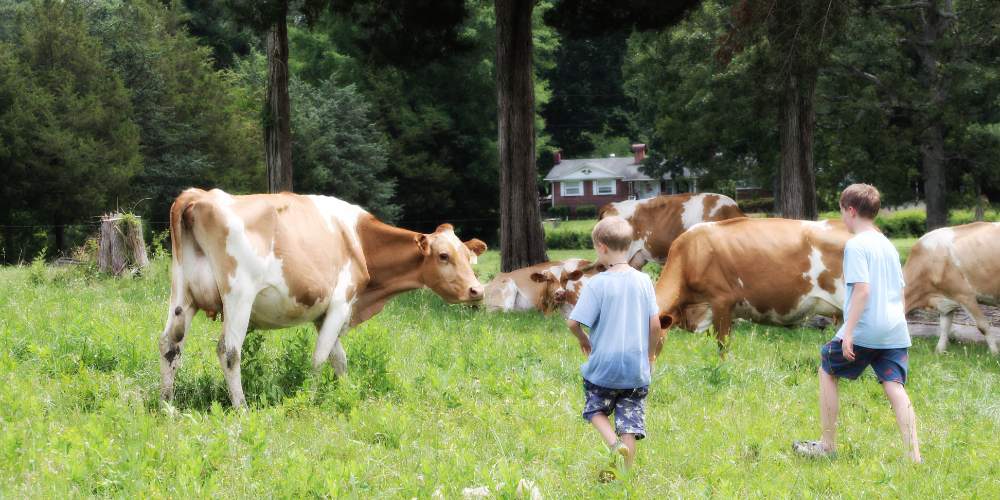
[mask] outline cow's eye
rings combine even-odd
[[[439,256],[440,260],[444,262],[448,261],[449,257],[449,254],[445,252],[443,252],[439,254]]]

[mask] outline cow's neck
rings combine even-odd
[[[369,274],[369,280],[359,297],[352,323],[356,324],[361,323],[380,311],[387,300],[398,294],[425,286],[421,273],[424,256],[417,246],[417,239],[420,233],[392,226],[371,218],[359,222],[358,231]]]

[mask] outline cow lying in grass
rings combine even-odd
[[[338,376],[346,371],[346,355],[340,341],[341,333],[379,313],[387,300],[399,293],[426,286],[450,303],[481,301],[484,289],[473,273],[471,262],[487,248],[480,240],[460,241],[449,224],[440,225],[434,233],[423,234],[383,224],[364,209],[332,197],[279,194],[233,196],[219,190],[187,189],[173,202],[170,215],[172,243],[171,292],[166,325],[159,339],[163,399],[173,399],[174,379],[186,333],[193,317],[200,309],[212,317],[221,312],[224,324],[217,351],[234,407],[245,405],[240,372],[241,350],[248,328],[275,329],[312,321],[319,332],[312,363],[317,367],[329,360]]]
[[[547,315],[558,308],[564,316],[569,314],[576,302],[583,286],[590,277],[604,270],[604,266],[582,259],[570,259],[563,261],[554,261],[542,263],[498,275],[486,285],[484,303],[489,311],[514,311],[537,310]]]
[[[737,218],[723,221],[698,224],[676,239],[670,251],[670,257],[661,273],[656,289],[662,328],[676,326],[692,331],[703,331],[713,325],[721,351],[726,345],[733,318],[745,318],[756,322],[778,325],[796,325],[816,314],[840,316],[845,295],[842,267],[844,248],[851,236],[841,221],[801,221],[797,220]]]
[[[904,291],[907,312],[922,308],[931,308],[940,312],[937,352],[946,351],[954,313],[960,307],[964,308],[975,321],[978,329],[986,338],[990,351],[994,354],[1000,354],[997,339],[989,334],[990,323],[978,303],[997,305],[1000,300],[1000,223],[977,222],[959,226],[934,230],[922,236],[912,249],[903,271],[906,284]]]
[[[616,215],[627,220],[633,228],[633,241],[628,254],[629,264],[640,271],[647,262],[664,263],[674,240],[684,232],[699,223],[710,221],[718,221],[745,216],[734,201],[725,195],[709,193],[687,194],[665,195],[647,199],[622,201],[608,204],[601,208],[599,218]]]

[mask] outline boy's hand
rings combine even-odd
[[[846,332],[842,339],[842,343],[841,345],[843,356],[850,361],[854,361],[856,357],[853,348],[853,335]]]
[[[591,344],[587,336],[583,336],[578,339],[582,353],[587,357],[591,354],[592,348]]]

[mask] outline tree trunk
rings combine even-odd
[[[948,212],[945,171],[944,148],[944,139],[940,124],[935,124],[928,127],[921,135],[921,144],[920,148],[927,216],[926,225],[928,231],[942,227],[947,226]]]
[[[288,62],[288,39],[285,15],[281,15],[266,35],[267,43],[268,77],[264,119],[265,157],[269,192],[293,191],[292,178],[290,118],[290,102],[288,90],[289,77]]]
[[[536,183],[537,171],[535,162],[533,74],[532,65],[532,12],[535,0],[495,0],[497,42],[496,68],[498,101],[498,129],[501,229],[500,233],[501,253],[501,272],[507,272],[548,260],[545,251]]]
[[[940,48],[940,39],[945,33],[954,18],[953,2],[949,0],[940,1],[933,0],[921,7],[922,13],[919,17],[922,24],[916,25],[911,44],[919,59],[919,74],[918,79],[928,92],[929,100],[923,121],[925,127],[920,136],[920,148],[927,216],[926,225],[928,231],[947,225],[948,211],[946,184],[946,171],[945,130],[940,112],[945,108],[948,98],[940,68],[940,63],[937,52]]]
[[[794,73],[788,76],[783,89],[783,99],[779,118],[780,122],[781,148],[779,209],[782,217],[794,219],[806,219],[815,220],[818,214],[813,153],[813,142],[815,119],[814,99],[817,75],[816,69],[811,69],[799,74]]]

